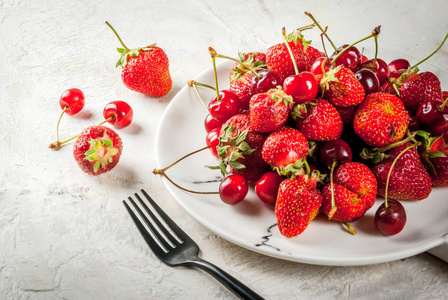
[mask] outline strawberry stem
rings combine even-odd
[[[105,23],[107,24],[117,37],[119,41],[123,47],[126,51],[127,52],[131,51],[130,50],[123,42],[120,37],[116,31],[110,24],[107,20]]]
[[[430,58],[436,53],[438,52],[443,45],[447,39],[448,37],[448,32],[447,34],[442,42],[437,49],[424,59],[413,66],[412,65],[411,69],[417,68],[416,67]]]
[[[324,30],[317,21],[312,14],[305,11],[304,14],[311,18],[316,25],[321,31],[325,36],[330,43],[334,49],[336,52],[337,50],[337,48],[336,47],[327,34],[326,35],[327,28]]]
[[[218,79],[216,65],[216,59],[217,52],[211,47],[209,47],[209,52],[212,59],[214,72],[215,83],[217,95],[217,101],[220,101],[220,98],[218,84]]]
[[[221,58],[231,60],[242,65],[251,71],[257,78],[261,78],[262,76],[257,73],[255,69],[242,61],[228,56],[223,55],[216,53],[215,56]]]
[[[289,53],[294,67],[295,73],[297,76],[299,73],[298,68],[291,48],[290,47],[288,40],[286,38],[285,26],[284,28],[283,26],[282,31],[282,36],[285,42],[285,44],[287,48]]]

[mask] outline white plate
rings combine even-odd
[[[188,213],[200,223],[224,239],[256,252],[281,259],[310,264],[344,266],[373,264],[405,258],[425,251],[440,245],[447,246],[448,226],[448,188],[434,188],[429,198],[422,201],[410,202],[402,202],[407,212],[408,220],[404,230],[396,236],[386,237],[376,231],[373,219],[376,210],[382,201],[378,200],[373,208],[369,210],[365,216],[352,224],[358,230],[356,235],[349,234],[339,223],[331,222],[320,216],[314,220],[302,234],[293,238],[283,237],[278,230],[273,208],[262,203],[251,189],[245,201],[233,206],[224,204],[217,195],[198,195],[182,191],[165,180],[166,186],[177,201]],[[205,132],[203,121],[208,112],[203,106],[192,87],[185,86],[174,98],[165,111],[157,132],[155,148],[159,168],[167,166],[184,155],[205,146]],[[166,172],[177,183],[192,190],[203,191],[217,191],[220,178],[220,171],[207,169],[204,165],[216,165],[218,161],[206,150],[188,158]],[[219,89],[228,89],[228,75],[233,62],[225,61],[218,64]],[[443,88],[447,90],[448,74],[427,64],[421,66],[420,70],[432,71],[441,79]],[[416,60],[391,51],[381,49],[379,56],[387,62],[397,58],[406,58],[413,64]],[[213,69],[210,69],[194,79],[199,82],[214,85]],[[199,87],[203,100],[208,101],[216,94],[212,90]],[[364,53],[371,57],[373,53]]]

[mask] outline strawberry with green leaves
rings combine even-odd
[[[106,23],[113,31],[118,38],[123,47],[117,49],[121,56],[116,65],[117,67],[122,65],[122,71],[121,75],[123,83],[131,90],[156,97],[161,97],[168,93],[172,86],[172,80],[169,71],[169,61],[165,51],[154,44],[144,47],[133,49],[129,49],[123,42],[113,27],[107,22]]]
[[[343,125],[341,117],[335,107],[329,102],[323,99],[316,99],[316,100],[295,106],[293,114],[297,124],[297,128],[308,140],[319,141],[325,141],[336,140],[342,135],[343,129]]]
[[[364,88],[356,78],[353,72],[348,68],[341,66],[333,67],[330,71],[324,73],[322,78],[320,81],[321,90],[323,91],[323,98],[327,100],[336,106],[347,107],[359,105],[364,100],[365,94]]]
[[[410,119],[409,115],[400,99],[394,95],[383,93],[372,93],[367,96],[355,113],[353,121],[353,125],[355,133],[364,140],[365,143],[374,147],[383,147],[394,143],[401,140],[405,135],[409,125]]]
[[[425,136],[422,145],[423,150],[421,154],[422,162],[426,167],[431,177],[432,181],[432,185],[436,187],[441,187],[448,186],[448,135],[445,134],[441,136],[435,137],[431,137],[428,135]]]
[[[98,175],[109,171],[116,166],[121,156],[122,150],[122,141],[118,134],[108,127],[99,125],[91,126],[87,128],[80,133],[75,141],[73,149],[73,155],[80,168],[86,173],[90,175]]]
[[[279,187],[276,204],[275,205],[275,213],[277,220],[280,233],[286,237],[294,237],[302,233],[319,212],[319,209],[322,202],[322,195],[316,187],[316,179],[307,175],[302,175],[298,177],[286,179],[282,181]]]

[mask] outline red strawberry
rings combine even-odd
[[[355,113],[353,121],[353,126],[356,134],[364,140],[366,144],[376,147],[383,147],[389,145],[402,139],[406,133],[410,120],[409,115],[400,99],[398,97],[384,93],[372,93],[367,96]]]
[[[291,172],[294,173],[303,167],[302,165],[308,155],[309,147],[308,141],[301,132],[293,128],[286,126],[284,126],[269,134],[263,145],[262,154],[263,159],[271,166],[282,174],[286,175]]]
[[[256,71],[261,70],[266,68],[266,54],[261,52],[252,52],[248,53],[240,53],[238,54],[240,61],[244,63],[244,65],[240,63],[236,62],[233,66],[230,72],[229,81],[231,82],[241,76],[246,74],[251,71],[247,66],[251,67]]]
[[[299,235],[305,230],[318,213],[322,201],[322,197],[315,184],[309,182],[303,177],[303,176],[284,180],[280,185],[275,206],[275,212],[280,232],[283,236],[292,237]]]
[[[371,170],[366,165],[356,162],[349,162],[340,165],[334,174],[334,193],[335,197],[336,211],[332,217],[333,221],[346,222],[355,220],[363,216],[375,203],[377,190],[377,182],[375,177]],[[323,200],[322,205],[322,211],[328,216],[332,208],[331,201],[331,184],[327,184],[322,191]]]
[[[309,70],[311,66],[315,61],[316,59],[325,55],[326,54],[313,47],[308,45],[306,48],[305,52],[306,56],[307,68],[305,69]]]
[[[409,149],[398,157],[390,175],[388,190],[388,198],[400,200],[421,200],[427,198],[430,194],[432,185],[431,178],[421,161],[419,154],[415,147]],[[384,197],[385,193],[387,177],[392,164],[397,157],[402,152],[411,144],[408,142],[391,149],[388,153],[389,157],[381,162],[373,165],[372,170],[378,182],[378,194]]]
[[[98,125],[89,127],[82,131],[77,138],[74,144],[73,153],[75,159],[82,170],[90,175],[98,175],[109,171],[115,167],[119,160],[122,152],[122,141],[118,134],[108,127]]]
[[[437,187],[441,187],[448,186],[448,135],[444,135],[439,137],[429,138],[424,142],[424,149],[421,156],[422,160],[424,164],[428,170],[431,177],[433,186]]]
[[[430,72],[423,72],[411,76],[406,79],[402,83],[399,88],[399,96],[407,110],[413,113],[416,113],[420,105],[427,101],[442,101],[442,96],[441,85],[439,80],[436,75]]]
[[[272,89],[265,93],[257,94],[251,98],[249,108],[249,113],[251,125],[253,129],[259,132],[269,132],[275,130],[284,124],[287,120],[289,116],[293,101],[292,97],[286,94],[281,88],[277,89]]]
[[[357,110],[358,106],[352,106],[346,107],[334,106],[339,114],[342,120],[344,126],[347,125],[352,124],[354,115],[356,110]]]
[[[317,99],[311,102],[308,102],[302,105],[297,105],[294,110],[295,111],[294,115],[297,123],[297,129],[301,131],[308,140],[319,141],[323,141],[336,140],[341,136],[343,129],[342,119],[334,106],[328,101],[321,99]]]
[[[380,92],[390,94],[397,96],[398,96],[397,90],[396,90],[392,84],[387,81],[386,82],[382,84],[378,90],[378,92]]]
[[[161,97],[168,93],[172,86],[172,80],[169,71],[169,61],[165,52],[155,44],[145,47],[130,49],[125,46],[116,32],[108,22],[105,22],[115,33],[123,47],[116,49],[122,54],[116,65],[117,67],[121,65],[123,69],[121,75],[123,83],[131,90],[157,97]]]
[[[249,104],[250,100],[253,95],[252,86],[252,78],[255,76],[251,73],[247,73],[230,82],[230,85],[229,90],[236,94],[239,98],[241,102],[241,110],[246,110],[249,108]]]
[[[338,66],[326,73],[320,81],[321,88],[324,92],[323,98],[331,102],[333,105],[345,107],[358,105],[362,102],[365,96],[365,92],[360,82],[356,78],[353,72],[347,68],[340,66]]]

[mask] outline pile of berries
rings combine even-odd
[[[219,188],[219,195],[226,204],[237,204],[245,198],[252,184],[260,201],[273,206],[281,234],[287,237],[300,235],[318,214],[325,214],[330,220],[342,223],[354,234],[354,229],[348,222],[361,218],[374,205],[377,195],[385,198],[374,217],[378,230],[387,236],[401,232],[406,222],[406,213],[400,201],[422,200],[428,197],[433,187],[448,186],[448,110],[446,106],[448,92],[442,91],[439,79],[432,72],[420,72],[416,65],[412,66],[406,59],[397,59],[388,63],[378,57],[366,58],[354,45],[371,37],[377,42],[380,26],[374,29],[370,35],[358,42],[337,48],[331,43],[335,51],[330,56],[314,47],[304,38],[303,31],[319,24],[315,23],[286,35],[283,28],[283,41],[268,48],[266,52],[240,53],[229,75],[229,89],[220,91],[217,85],[215,58],[230,58],[217,53],[213,48],[208,48],[214,65],[216,87],[192,81],[190,86],[204,86],[216,89],[216,95],[208,104],[208,115],[205,120],[206,144],[219,163],[215,168],[220,170],[224,177]]]

